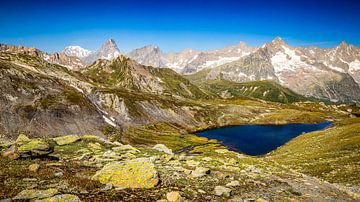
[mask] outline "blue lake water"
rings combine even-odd
[[[231,149],[237,151],[250,155],[262,155],[267,153],[271,151],[284,144],[290,140],[304,133],[323,129],[327,127],[331,126],[331,122],[324,122],[317,124],[297,124],[275,125],[247,125],[231,126],[208,130],[197,133],[198,136],[206,137],[212,139],[216,139],[220,141]]]

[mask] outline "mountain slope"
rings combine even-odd
[[[225,64],[208,70],[208,73],[203,72],[202,80],[221,79],[238,82],[242,82],[264,80],[273,80],[301,95],[315,97],[319,99],[326,99],[335,102],[355,102],[360,100],[360,87],[349,73],[335,70],[309,57],[299,49],[295,49],[289,46],[280,38],[276,38],[271,42],[266,44],[254,52],[236,61]]]
[[[200,87],[218,95],[225,98],[244,97],[255,98],[264,100],[268,101],[284,103],[290,103],[308,100],[308,99],[294,92],[289,89],[285,88],[278,84],[272,81],[257,81],[241,83],[238,83],[225,80],[209,80],[200,84]]]
[[[121,87],[136,91],[143,92],[161,94],[166,94],[175,96],[179,96],[191,98],[199,98],[207,96],[204,93],[186,79],[181,76],[172,70],[164,68],[155,68],[148,66],[141,65],[130,59],[124,56],[120,56],[113,61],[99,60],[91,65],[85,70],[81,72],[94,82],[107,87]]]

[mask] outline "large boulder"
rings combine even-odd
[[[214,190],[215,195],[220,196],[228,197],[232,194],[231,193],[232,190],[228,188],[221,186],[216,186]]]
[[[152,148],[158,151],[166,153],[171,155],[173,154],[172,150],[168,148],[163,144],[157,144]]]
[[[40,140],[33,140],[31,141],[26,143],[22,145],[18,148],[18,152],[20,153],[20,156],[25,158],[28,157],[36,157],[46,155],[52,152],[53,150],[48,143],[45,142]]]
[[[152,163],[150,159],[146,158],[139,158],[137,159],[129,160],[122,162],[115,162],[105,165],[103,169],[97,172],[91,179],[96,180],[104,184],[111,184],[116,187],[125,188],[151,188],[155,186],[159,183],[159,179],[158,174],[153,163]]]
[[[210,174],[210,169],[202,167],[196,167],[196,169],[195,170],[191,172],[191,176],[195,178],[200,177],[202,177],[208,174]]]
[[[69,136],[64,136],[53,138],[53,139],[57,144],[61,146],[64,145],[70,144],[75,142],[81,139],[79,138],[81,137],[74,135],[67,135]]]

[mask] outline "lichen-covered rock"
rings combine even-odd
[[[25,135],[24,134],[20,134],[16,140],[16,143],[19,144],[23,144],[27,142],[31,141],[30,138],[29,138]]]
[[[80,137],[76,135],[70,135],[66,136],[63,136],[55,138],[52,139],[57,143],[57,144],[61,146],[61,145],[65,145],[73,143],[81,139],[80,138]]]
[[[59,194],[61,195],[57,195],[52,197],[46,198],[40,200],[36,200],[33,202],[78,202],[82,201],[75,195],[69,194]]]
[[[29,169],[29,171],[33,172],[37,172],[40,167],[40,165],[36,163],[32,164],[31,164],[28,169]]]
[[[100,145],[102,144],[96,143],[90,143],[89,142],[88,147],[92,152],[98,152],[102,150],[104,148]]]
[[[229,182],[231,183],[226,184],[227,187],[233,187],[240,186],[240,182],[235,180],[233,181]]]
[[[168,148],[163,144],[157,144],[152,148],[158,151],[166,153],[171,155],[173,154],[172,150]]]
[[[202,167],[196,167],[196,169],[195,170],[191,172],[191,176],[195,178],[198,177],[202,177],[208,174],[210,174],[210,169]]]
[[[137,159],[129,160],[122,162],[115,162],[105,165],[103,169],[97,172],[91,179],[96,180],[104,184],[111,184],[116,187],[125,188],[151,188],[155,186],[159,183],[159,179],[158,174],[153,163],[152,163],[150,159],[144,158],[139,158]]]
[[[44,155],[48,154],[52,152],[52,149],[49,144],[43,141],[39,140],[33,140],[20,146],[18,149],[19,152],[21,157],[35,157]]]
[[[126,152],[133,153],[138,153],[139,151],[139,150],[135,148],[130,145],[121,145],[123,146],[114,147],[111,149],[115,152],[119,154]]]
[[[182,200],[180,193],[176,191],[173,191],[166,194],[167,201],[172,202],[181,202]]]
[[[214,190],[215,195],[220,196],[229,197],[231,194],[231,189],[221,186],[216,186]]]
[[[24,190],[22,191],[17,195],[12,199],[14,200],[24,200],[37,199],[41,199],[51,197],[57,194],[58,194],[58,190],[53,188],[49,188],[51,189],[43,190],[32,190],[34,189],[28,190]]]

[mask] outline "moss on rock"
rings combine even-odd
[[[107,164],[104,168],[96,173],[91,179],[96,180],[104,184],[111,184],[116,187],[127,188],[151,188],[155,186],[159,183],[159,179],[158,174],[155,168],[153,163],[149,159],[145,158],[140,158],[136,159],[130,160],[123,162],[116,162]]]

